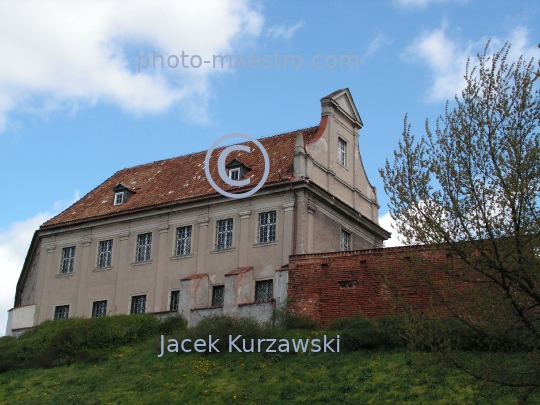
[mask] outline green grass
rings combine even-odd
[[[253,320],[222,317],[207,318],[188,330],[182,317],[160,321],[150,315],[82,319],[75,318],[62,321],[46,322],[16,339],[9,337],[0,338],[0,404],[51,404],[55,405],[76,404],[92,405],[105,404],[315,404],[453,404],[485,403],[491,405],[516,403],[510,391],[485,389],[480,393],[492,397],[480,402],[471,385],[472,379],[457,369],[442,365],[434,353],[411,352],[402,348],[405,343],[396,333],[400,319],[379,319],[377,324],[365,319],[343,320],[330,327],[328,332],[312,331],[314,324],[292,316],[288,322],[296,327],[303,326],[312,330],[289,330],[258,324]],[[227,353],[227,346],[219,346],[221,353],[213,354],[190,353],[186,354],[166,353],[159,359],[161,334],[178,339],[220,338],[222,343],[239,334],[248,339],[255,338],[321,338],[321,333],[332,337],[340,333],[343,353]],[[456,352],[476,364],[485,364],[488,359],[498,365],[510,365],[520,361],[519,353]]]
[[[428,404],[471,403],[473,390],[464,386],[467,378],[456,370],[445,368],[430,361],[435,355],[402,350],[386,351],[360,351],[348,353],[268,354],[223,353],[210,355],[168,353],[158,359],[160,339],[152,336],[149,340],[119,348],[110,354],[108,359],[94,364],[85,362],[45,369],[39,368],[11,371],[0,374],[0,404],[52,404],[56,405],[73,404],[213,404]],[[305,335],[311,332],[288,332]],[[508,399],[504,403],[514,403]]]

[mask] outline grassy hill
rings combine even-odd
[[[145,337],[143,333],[127,332],[133,339],[120,345],[101,343],[98,352],[88,352],[80,358],[67,356],[64,352],[54,353],[59,362],[46,369],[21,360],[22,340],[0,338],[0,349],[7,353],[8,345],[18,345],[19,362],[0,374],[0,404],[52,404],[56,405],[73,404],[213,404],[429,404],[472,403],[473,389],[468,386],[469,378],[457,370],[438,364],[434,354],[408,351],[402,348],[383,348],[335,353],[221,353],[217,354],[195,353],[184,354],[166,353],[160,359],[160,330],[149,328]],[[254,333],[279,334],[278,338],[320,337],[321,331],[289,330],[285,331],[276,329],[258,330],[251,324],[242,324],[238,332],[248,337]],[[67,333],[65,328],[48,341],[62,345],[57,339],[73,340],[76,335],[81,347],[88,346],[94,338],[90,336],[86,342],[80,339],[81,331],[89,331],[79,326],[87,320],[78,320],[67,328],[79,325],[78,333]],[[171,332],[183,336],[203,337],[208,333],[229,333],[228,327],[239,327],[234,322],[217,332],[210,323],[198,329]],[[25,338],[33,344],[47,345],[43,332]],[[513,403],[511,396],[489,404]],[[48,334],[60,324],[50,323]],[[481,358],[479,353],[470,352],[470,356]],[[101,356],[89,356],[88,353],[101,353]],[[106,330],[93,324],[93,329]],[[31,356],[40,355],[37,349]],[[83,349],[71,353],[84,353]]]

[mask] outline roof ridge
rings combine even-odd
[[[135,168],[137,167],[141,167],[153,164],[180,158],[190,156],[201,153],[205,152],[209,149],[204,149],[206,150],[202,150],[186,154],[158,160],[132,166],[126,167],[122,169],[117,170],[115,174],[122,171]],[[310,130],[314,128],[319,127],[320,124],[309,127],[301,128],[281,133],[262,137],[260,138],[255,138],[258,140],[262,140],[269,139],[275,137],[281,136],[288,135],[295,132],[301,131],[305,131]],[[232,144],[235,145],[237,144]]]

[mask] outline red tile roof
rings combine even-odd
[[[206,179],[204,165],[206,150],[192,154],[127,168],[119,171],[68,208],[43,224],[41,228],[53,227],[58,225],[84,221],[112,215],[117,215],[165,205],[180,204],[196,198],[206,198],[218,195]],[[270,171],[266,184],[276,183],[293,176],[293,163],[295,142],[298,132],[302,132],[305,143],[310,142],[318,132],[319,126],[308,128],[260,139],[259,140],[268,153],[270,161]],[[224,147],[218,148],[212,153],[210,164],[212,177],[219,187],[227,191],[250,187],[258,184],[264,171],[264,162],[260,151],[251,141],[243,144],[250,146],[252,153],[246,153],[239,151],[232,152],[227,163],[236,158],[252,169],[246,176],[252,176],[250,186],[242,187],[229,186],[221,180],[217,171],[217,159]],[[120,183],[135,193],[122,205],[113,205],[114,189]]]

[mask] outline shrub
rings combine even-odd
[[[352,318],[347,318],[337,319],[329,325],[329,330],[341,331],[340,335],[344,350],[349,351],[353,351],[363,349],[371,350],[383,347],[390,348],[404,347],[407,343],[403,337],[403,319],[399,317],[389,317],[369,319],[361,316],[357,316]]]
[[[144,315],[122,315],[97,318],[72,318],[63,320],[47,321],[22,334],[19,338],[7,337],[0,338],[0,372],[13,369],[36,366],[51,367],[83,360],[96,360],[106,357],[111,350],[120,346],[144,340],[162,331],[171,332],[185,328],[186,321],[179,317],[172,317],[168,320],[160,321],[150,314]]]
[[[161,334],[172,334],[177,333],[183,330],[187,329],[187,320],[179,315],[169,316],[161,320],[157,331]]]
[[[261,324],[250,318],[235,318],[224,316],[211,316],[203,319],[195,326],[186,330],[175,336],[178,341],[190,338],[193,342],[197,339],[204,338],[211,336],[213,341],[219,338],[219,342],[215,346],[221,352],[228,351],[228,346],[229,336],[233,336],[242,335],[242,339],[262,339],[274,337],[271,326],[267,324]]]
[[[285,330],[289,330],[300,329],[313,331],[319,329],[320,325],[317,321],[310,317],[306,315],[292,313],[287,310],[281,310],[276,312],[276,317],[279,327]]]

